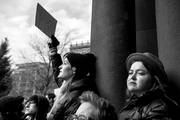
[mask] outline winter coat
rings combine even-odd
[[[56,105],[56,102],[54,103],[56,107],[54,110],[52,110],[50,119],[53,120],[65,120],[69,115],[74,114],[80,105],[79,96],[85,91],[91,90],[88,85],[86,81],[87,80],[81,79],[83,80],[79,80],[72,83],[71,84],[68,89],[68,91],[63,95],[65,95]]]
[[[121,111],[119,116],[119,120],[173,120],[178,119],[176,115],[178,114],[178,107],[174,104],[172,100],[165,95],[160,89],[156,89],[148,92],[140,97],[132,96],[127,104]]]
[[[55,119],[56,120],[65,120],[69,115],[74,114],[80,105],[79,96],[85,91],[92,90],[88,87],[88,83],[87,85],[86,80],[81,80],[73,82],[69,89],[69,91],[66,95],[61,101],[61,103],[62,103],[54,117]]]
[[[63,81],[59,81],[58,77],[59,73],[59,67],[62,63],[61,57],[60,54],[54,54],[50,56],[50,60],[52,64],[53,74],[54,79],[58,86],[60,87],[62,82]]]

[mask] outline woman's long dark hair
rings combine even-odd
[[[73,84],[71,83],[76,82],[76,84],[80,83],[80,84],[84,81],[83,83],[85,83],[89,86],[86,86],[92,90],[97,93],[97,88],[95,80],[96,76],[96,57],[91,53],[82,54],[78,53],[69,52],[64,55],[64,58],[67,58],[70,63],[72,67],[76,67],[76,71],[75,75],[72,80],[69,84]],[[66,86],[69,87],[71,87],[71,85]],[[81,82],[77,82],[77,81],[81,81]]]

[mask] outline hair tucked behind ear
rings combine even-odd
[[[85,55],[87,60],[88,66],[88,71],[89,71],[88,75],[89,83],[89,87],[90,85],[94,92],[96,92],[98,94],[97,86],[95,80],[96,82],[96,61],[97,59],[95,55],[91,53],[86,53]]]
[[[86,54],[85,54],[88,65],[87,68],[88,66],[88,70],[90,75],[94,75],[94,74],[96,70],[96,58],[93,54],[89,53],[88,53]]]

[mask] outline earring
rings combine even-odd
[[[74,67],[72,67],[73,74],[77,73],[76,72],[76,68]]]

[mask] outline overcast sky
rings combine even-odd
[[[80,37],[76,40],[81,41],[86,41],[90,40],[91,8],[92,0],[1,0],[0,7],[0,40],[1,40],[5,37],[9,38],[10,49],[10,53],[12,60],[13,63],[20,63],[23,61],[20,57],[20,51],[28,52],[27,53],[27,55],[29,55],[31,51],[28,45],[29,41],[33,38],[31,36],[35,35],[40,36],[44,36],[44,34],[35,27],[35,20],[36,6],[38,1],[57,21],[58,21],[55,35],[58,36],[59,32],[63,32],[68,31],[73,29],[77,29],[76,35]]]

